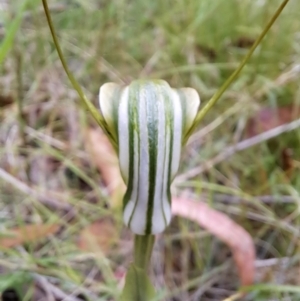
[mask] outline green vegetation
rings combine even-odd
[[[116,300],[119,296],[118,275],[128,268],[131,261],[131,234],[122,228],[121,213],[108,208],[110,199],[101,174],[97,170],[86,146],[86,130],[97,126],[88,113],[81,109],[76,92],[72,89],[59,61],[40,1],[26,1],[9,1],[0,12],[0,21],[4,24],[0,29],[0,123],[0,236],[9,235],[7,229],[20,228],[27,224],[60,224],[60,230],[46,239],[13,248],[3,248],[0,242],[0,290],[15,285],[29,301],[31,293],[37,294],[37,287],[58,289],[62,300],[63,294],[73,292],[77,297],[81,294],[92,300]],[[300,300],[299,285],[300,218],[299,214],[300,190],[300,131],[296,129],[282,134],[278,130],[268,142],[262,135],[254,146],[245,143],[238,150],[229,147],[277,126],[290,123],[300,115],[300,1],[290,1],[239,77],[202,121],[199,131],[192,136],[184,153],[180,172],[174,184],[174,193],[179,194],[183,191],[194,198],[207,202],[214,208],[227,214],[250,233],[256,243],[257,259],[257,283],[268,283],[256,286],[243,300]],[[162,1],[98,1],[94,0],[54,1],[48,2],[62,49],[71,70],[86,94],[96,105],[100,85],[106,82],[128,83],[136,78],[163,78],[173,87],[191,86],[199,92],[203,106],[236,68],[282,1],[276,0],[230,0],[198,1],[194,0]],[[158,240],[153,255],[152,275],[158,294],[157,300],[222,300],[236,292],[239,285],[228,247],[193,223],[174,218],[172,224]],[[114,219],[120,241],[106,253],[85,251],[79,248],[78,239],[82,230],[99,219]],[[9,180],[7,173],[13,176],[18,182]]]

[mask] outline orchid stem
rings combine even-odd
[[[135,235],[134,244],[134,264],[138,267],[144,270],[147,270],[150,261],[154,243],[155,239],[155,235]]]

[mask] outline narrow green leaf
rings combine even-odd
[[[265,284],[258,284],[241,288],[241,291],[244,292],[252,292],[256,291],[261,292],[269,292],[276,293],[274,292],[283,293],[295,293],[300,294],[300,287],[295,285],[284,285],[272,284],[269,283]]]
[[[149,279],[144,269],[137,268],[133,263],[129,268],[126,276],[125,285],[120,300],[123,301],[148,301],[153,300],[155,296],[155,292],[154,288]]]
[[[109,131],[106,123],[102,116],[97,109],[90,100],[88,100],[81,87],[76,80],[68,66],[59,43],[56,32],[54,28],[48,5],[47,0],[42,0],[43,5],[48,24],[53,40],[56,49],[61,62],[64,69],[73,87],[77,92],[79,97],[80,103],[83,108],[88,110],[98,124],[107,135],[115,150],[117,150],[117,145],[112,135]]]
[[[30,0],[28,0],[23,2],[18,11],[15,17],[10,23],[9,27],[7,28],[5,36],[1,44],[0,45],[0,65],[3,62],[7,54],[11,48],[13,44],[14,39],[19,28],[22,20],[23,14]]]
[[[22,272],[13,272],[2,275],[0,275],[0,292],[2,292],[7,289],[15,289],[18,295],[22,296],[24,293],[25,287],[29,288],[28,287],[32,284],[33,284],[33,279],[31,274],[30,273],[21,271]]]
[[[290,0],[284,0],[276,11],[271,19],[267,24],[262,32],[256,40],[244,58],[240,63],[238,67],[224,83],[206,104],[203,108],[197,115],[193,125],[189,130],[188,134],[187,132],[185,143],[190,136],[199,124],[200,122],[207,113],[215,104],[220,98],[223,94],[238,76],[246,64],[250,59],[253,53],[257,47],[261,42],[268,32],[281,13],[284,8],[289,1]]]

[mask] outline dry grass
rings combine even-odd
[[[0,238],[12,228],[32,224],[60,224],[60,231],[46,239],[12,248],[0,248],[0,291],[11,286],[22,292],[23,300],[78,300],[81,294],[92,300],[116,300],[120,292],[120,280],[131,259],[130,233],[122,229],[120,212],[110,210],[108,191],[86,148],[86,131],[95,125],[88,114],[79,107],[77,96],[69,84],[57,56],[43,13],[40,1],[31,0],[22,15],[22,22],[15,32],[7,30],[20,9],[20,1],[10,1],[0,10],[1,40],[9,34],[14,42],[0,68]],[[300,133],[298,127],[288,133],[277,132],[271,139],[258,139],[255,144],[238,149],[234,145],[244,145],[249,137],[249,120],[257,115],[265,107],[277,110],[283,106],[289,106],[294,114],[286,124],[299,117],[300,93],[299,83],[300,31],[300,1],[290,2],[241,75],[206,117],[201,128],[191,140],[184,154],[180,173],[174,185],[174,191],[203,199],[213,207],[228,214],[248,231],[255,241],[257,254],[257,283],[270,283],[269,290],[259,286],[242,300],[300,300],[300,292],[280,285],[300,285],[299,276]],[[234,69],[279,4],[280,0],[176,1],[86,1],[73,1],[49,1],[53,18],[64,53],[75,76],[83,87],[88,97],[96,103],[99,86],[108,81],[125,82],[142,77],[166,79],[173,87],[190,86],[198,90],[204,104]],[[175,218],[166,233],[159,237],[155,248],[152,273],[158,292],[158,300],[212,301],[225,299],[237,291],[239,284],[227,247],[206,232],[189,223]],[[119,238],[107,254],[79,250],[78,237],[82,230],[94,222],[105,219],[114,220]],[[0,45],[0,59],[4,49]],[[213,162],[208,170],[206,162]],[[230,149],[230,157],[225,154]]]

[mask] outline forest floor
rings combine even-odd
[[[22,9],[23,1],[0,1],[0,41],[9,41],[0,45],[0,294],[4,300],[15,290],[26,300],[117,300],[124,282],[124,276],[132,257],[132,235],[122,224],[121,202],[124,189],[110,145],[88,113],[80,107],[78,96],[71,86],[58,58],[40,0],[26,0],[29,7]],[[230,247],[212,234],[210,230],[180,217],[174,217],[168,229],[156,239],[150,273],[158,294],[157,300],[212,301],[227,300],[300,301],[300,80],[300,1],[290,1],[238,78],[206,116],[184,149],[180,170],[172,186],[173,195],[204,204],[232,220],[249,233],[253,240],[256,252],[254,281],[258,285],[238,300],[237,294],[241,284]],[[202,107],[236,68],[281,3],[277,0],[214,0],[142,1],[53,0],[48,2],[63,52],[73,73],[89,99],[97,106],[99,87],[106,82],[128,83],[137,78],[163,78],[173,87],[193,87],[199,92]],[[212,219],[213,226],[223,227],[219,221]]]

